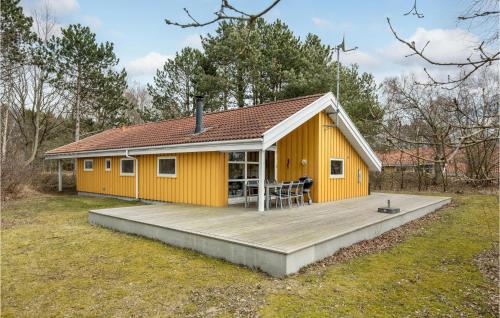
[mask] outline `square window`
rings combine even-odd
[[[333,178],[343,178],[344,176],[344,160],[342,159],[332,159],[334,158],[330,159],[330,177]]]
[[[84,171],[93,171],[93,160],[84,160]]]
[[[257,164],[249,164],[251,163],[247,164],[247,179],[258,179],[259,169],[259,165]]]
[[[130,176],[134,175],[134,159],[121,159],[121,165],[120,163],[121,168],[120,170],[120,174],[124,176]]]
[[[244,161],[245,159],[245,152],[230,152],[229,155],[229,161]]]
[[[111,169],[111,159],[105,159],[105,171],[110,171]]]
[[[244,182],[242,181],[230,181],[228,187],[228,194],[229,198],[233,198],[242,197],[244,196]]]
[[[244,174],[245,164],[243,163],[229,163],[229,179],[244,179]]]
[[[171,177],[175,177],[176,175],[176,157],[158,157],[157,162],[157,175],[160,176]]]
[[[254,162],[258,163],[259,161],[259,152],[248,152],[247,155],[247,161],[250,162]]]

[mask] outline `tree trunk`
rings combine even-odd
[[[80,137],[80,108],[81,96],[80,71],[80,66],[78,66],[76,88],[77,90],[75,98],[76,99],[75,104],[75,141],[79,141]]]
[[[31,116],[34,116],[34,128],[32,146],[30,157],[24,162],[24,167],[26,167],[32,163],[36,158],[39,146],[40,130],[40,120],[41,106],[44,90],[43,91],[44,86],[44,82],[43,78],[44,74],[42,73],[38,81],[38,86],[35,91],[34,110],[34,114]]]
[[[2,134],[1,143],[1,154],[0,159],[2,163],[5,162],[7,145],[8,124],[9,112],[9,106],[4,104],[1,110],[0,111],[0,115],[3,116],[2,121],[1,136]]]

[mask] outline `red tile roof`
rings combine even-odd
[[[317,94],[285,100],[219,112],[207,113],[203,114],[203,125],[205,132],[194,135],[195,117],[188,117],[111,129],[69,144],[48,151],[46,155],[98,150],[119,149],[153,146],[208,142],[213,141],[236,140],[261,138],[263,133],[318,99],[325,94]]]
[[[418,164],[417,163],[418,157],[422,158],[424,159],[420,159],[421,164],[426,163],[433,163],[434,157],[434,149],[427,147],[422,147],[419,149],[409,149],[404,152],[397,150],[390,151],[382,153],[383,152],[377,152],[377,155],[381,161],[384,167],[385,166],[414,165]]]
[[[417,166],[420,157],[420,165],[434,165],[434,149],[427,147],[422,147],[420,148],[408,149],[403,152],[399,150],[395,150],[382,153],[378,151],[377,155],[382,162],[383,167],[400,166]],[[454,157],[454,161],[448,164],[447,167],[448,174],[454,175],[458,173],[462,174],[466,172],[466,163],[462,151],[459,151]],[[455,149],[448,148],[446,152],[449,156]]]

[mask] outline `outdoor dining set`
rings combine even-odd
[[[299,207],[304,205],[305,202],[311,205],[312,201],[310,192],[313,182],[312,178],[307,177],[303,177],[296,181],[288,181],[279,183],[275,180],[266,180],[264,185],[265,193],[265,207],[268,211],[273,200],[274,200],[276,209],[279,205],[281,209],[285,206],[292,207],[294,203]],[[258,188],[259,184],[257,180],[253,180],[246,183],[245,198],[245,207],[249,206],[250,202],[255,201],[251,198],[258,198]]]

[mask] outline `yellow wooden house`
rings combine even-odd
[[[324,202],[368,195],[368,171],[380,171],[382,164],[331,92],[218,112],[203,113],[202,99],[198,99],[196,116],[111,129],[47,152],[46,159],[76,159],[77,169],[76,187],[78,192],[146,200],[222,207],[243,201],[245,184],[253,180],[259,181],[259,210],[264,210],[264,180],[292,181],[307,175],[315,181],[310,193],[314,202]]]

